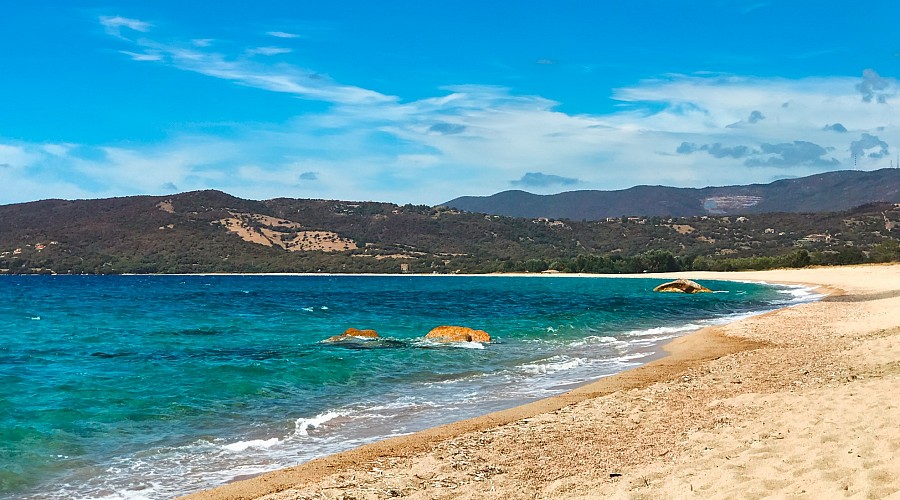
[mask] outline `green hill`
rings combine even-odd
[[[163,197],[140,196],[95,200],[52,200],[0,206],[0,273],[122,273],[279,272],[432,273],[560,270],[564,271],[631,272],[700,268],[729,269],[817,263],[849,263],[899,259],[900,210],[893,204],[870,204],[845,212],[755,214],[746,216],[635,217],[586,222],[540,218],[515,218],[464,212],[449,208],[378,203],[278,198],[265,201],[243,200],[218,191],[198,191]]]

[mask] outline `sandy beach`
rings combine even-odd
[[[822,300],[687,334],[666,346],[668,355],[635,369],[588,384],[565,394],[508,410],[384,441],[188,496],[193,499],[418,498],[748,498],[779,497],[818,498],[900,498],[900,296],[900,264],[732,273],[695,272],[653,276],[811,284],[829,295]]]

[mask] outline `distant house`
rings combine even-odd
[[[810,234],[799,240],[801,242],[830,242],[832,238],[831,234]]]

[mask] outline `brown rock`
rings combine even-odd
[[[349,336],[367,338],[379,338],[379,334],[374,330],[369,329],[361,330],[354,328],[349,328],[341,335],[345,336]]]
[[[379,339],[378,333],[374,330],[369,329],[361,330],[354,328],[348,328],[343,334],[330,337],[324,341],[329,342],[334,342],[353,339],[351,338]]]
[[[658,292],[666,292],[689,293],[689,294],[701,292],[711,292],[713,291],[693,281],[685,279],[679,279],[674,281],[662,284],[654,288],[653,291]]]
[[[440,326],[433,329],[427,334],[425,338],[433,339],[445,342],[490,342],[491,338],[489,334],[482,330],[475,330],[467,327],[455,326]]]

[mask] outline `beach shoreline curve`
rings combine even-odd
[[[706,272],[646,274],[620,277],[671,279],[685,277],[702,280],[751,281],[784,284],[799,284],[817,289],[826,297],[821,301],[785,308],[721,325],[707,327],[672,340],[663,346],[665,354],[643,365],[587,383],[565,393],[511,408],[397,437],[389,438],[343,452],[311,460],[299,465],[240,480],[182,497],[187,499],[308,498],[311,492],[326,492],[338,498],[341,493],[371,491],[374,482],[404,496],[477,496],[487,477],[495,492],[495,479],[502,491],[504,478],[516,475],[503,466],[494,467],[499,473],[461,482],[455,488],[447,489],[432,481],[447,464],[439,463],[447,458],[440,449],[455,440],[464,440],[485,434],[512,435],[505,427],[529,427],[529,420],[537,419],[551,421],[562,413],[577,413],[598,400],[612,400],[659,385],[685,383],[711,371],[710,364],[723,358],[744,356],[758,350],[776,350],[780,342],[759,334],[761,326],[785,323],[785,311],[791,311],[790,316],[801,317],[819,314],[820,304],[860,304],[852,299],[868,292],[885,292],[884,285],[868,290],[872,280],[853,280],[853,274],[878,272],[900,276],[900,265],[729,273]],[[628,490],[618,486],[630,484],[620,473],[609,472],[593,478],[595,483],[559,490],[560,484],[567,484],[564,475],[555,474],[553,482],[537,478],[535,483],[526,485],[523,491],[535,492],[563,491],[567,497],[571,493],[597,492],[599,488],[621,493]],[[388,468],[407,480],[390,481],[371,478],[355,483],[346,481],[346,477],[376,470],[383,476]],[[663,454],[664,460],[649,460],[649,467],[656,467],[684,457],[687,453],[672,450]],[[411,464],[426,464],[424,475]],[[585,471],[574,471],[573,478]],[[898,300],[895,296],[884,300]],[[635,464],[626,464],[632,470]]]

